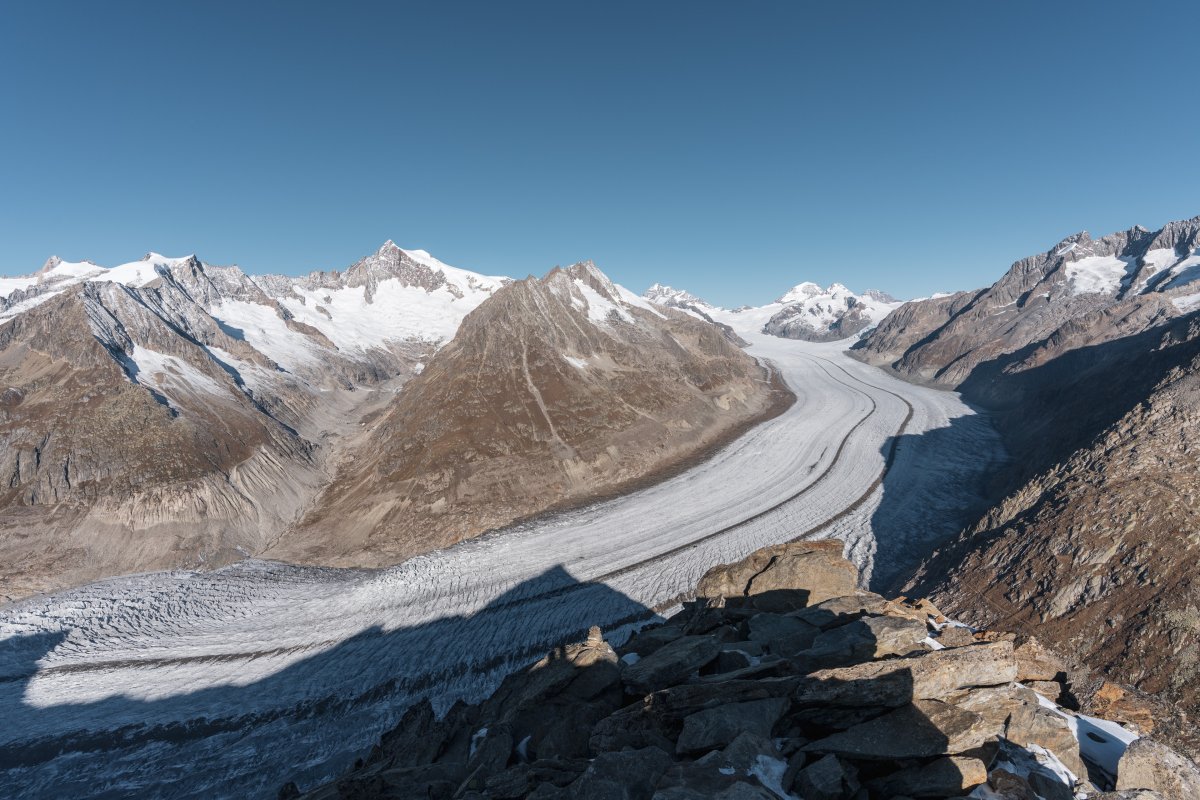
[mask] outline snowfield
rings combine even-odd
[[[864,574],[885,582],[959,528],[982,475],[1002,453],[993,430],[954,394],[908,385],[845,355],[846,342],[820,345],[743,332],[752,353],[777,369],[798,397],[788,412],[748,432],[707,461],[653,487],[573,512],[555,515],[379,571],[298,568],[256,560],[208,573],[174,572],[122,577],[48,597],[29,599],[0,610],[0,720],[0,784],[10,795],[36,797],[273,797],[284,782],[295,779],[304,789],[344,768],[367,751],[411,701],[430,695],[441,710],[457,699],[480,700],[511,670],[538,657],[552,644],[598,623],[614,639],[685,597],[709,566],[737,559],[762,546],[797,538],[841,537]]]

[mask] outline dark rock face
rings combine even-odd
[[[758,609],[751,588],[765,564],[805,561],[810,570],[789,568],[770,590],[820,597],[829,577],[853,568],[841,559],[841,543],[800,543],[758,551],[743,561],[711,570],[704,585],[724,590],[688,604],[683,611],[614,651],[594,628],[586,643],[561,648],[529,669],[509,677],[493,697],[476,707],[457,705],[438,721],[427,704],[413,708],[360,766],[337,781],[303,795],[309,799],[411,797],[506,798],[647,798],[661,800],[781,798],[881,800],[905,797],[960,797],[986,783],[994,796],[1042,798],[1074,796],[1074,790],[1095,791],[1065,718],[1040,706],[1033,691],[1013,682],[1019,674],[1043,675],[1054,666],[1053,653],[1001,634],[981,632],[955,648],[935,649],[947,622],[929,602],[912,603],[860,592],[783,612]],[[799,647],[795,637],[856,627],[848,640],[858,642],[867,630],[883,633],[880,641],[904,644],[852,649],[856,664],[809,671],[814,645]],[[771,674],[747,676],[744,661],[723,664],[721,656],[735,647],[750,661],[774,663]],[[1078,779],[1068,784],[1047,765],[1066,764]]]
[[[1107,346],[1105,356],[1065,356],[1041,369],[1047,387],[1042,393],[1046,424],[1039,442],[1033,433],[1009,436],[1031,464],[1049,464],[1030,475],[1018,476],[1015,487],[978,522],[927,562],[908,585],[913,591],[930,594],[949,612],[978,626],[1002,624],[1031,634],[1116,681],[1154,695],[1192,715],[1200,708],[1197,677],[1200,627],[1193,621],[1200,597],[1193,568],[1200,546],[1188,532],[1200,526],[1200,514],[1188,499],[1197,492],[1200,391],[1200,327],[1194,319],[1179,319],[1163,329]],[[1194,732],[1176,711],[1148,714],[1143,703],[1108,690],[1087,692],[1081,700],[1096,701],[1095,711],[1137,723],[1143,731],[1174,729],[1178,742],[1195,749]],[[1036,666],[1034,656],[1026,663],[1032,680],[1053,680],[1053,674],[1068,671],[1064,663]]]

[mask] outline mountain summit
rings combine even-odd
[[[782,408],[786,393],[763,382],[762,369],[714,326],[674,309],[660,308],[615,284],[591,262],[584,262],[506,284],[466,317],[450,344],[440,350],[369,429],[354,461],[346,463],[309,515],[267,554],[280,559],[361,565],[387,564],[436,547],[442,547],[547,509],[579,504],[653,477]]]

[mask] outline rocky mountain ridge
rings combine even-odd
[[[1200,790],[1200,768],[1162,744],[1139,736],[1137,730],[1069,709],[1078,680],[1065,662],[1032,638],[966,628],[950,622],[928,601],[891,600],[858,589],[856,572],[836,540],[770,546],[737,563],[713,567],[696,586],[697,600],[663,622],[611,643],[594,627],[582,643],[559,647],[527,669],[509,677],[491,697],[475,707],[457,703],[439,716],[427,701],[414,706],[356,767],[337,781],[303,793],[291,783],[278,796],[311,800],[395,798],[627,798],[631,800],[687,800],[707,797],[822,800],[918,797],[1020,798],[1054,800],[1069,798],[1185,798]]]
[[[1069,404],[1060,412],[1078,425],[1047,440],[1042,449],[1054,445],[1051,457],[1035,458],[1038,463],[1052,461],[1006,494],[981,520],[926,564],[911,584],[917,590],[929,593],[948,610],[973,623],[1039,630],[1042,636],[1120,681],[1168,700],[1188,716],[1200,710],[1196,684],[1200,629],[1194,617],[1200,599],[1193,572],[1198,552],[1193,534],[1200,522],[1191,499],[1196,493],[1198,422],[1200,403],[1200,320],[1183,318],[1126,343],[1098,364],[1080,368],[1083,356],[1050,366],[1056,396],[1077,395],[1078,412]]]
[[[911,302],[889,315],[855,350],[866,361],[890,368],[912,379],[957,388],[982,364],[1000,361],[1009,372],[1036,366],[1071,348],[1097,344],[1137,333],[1198,308],[1196,278],[1200,278],[1199,217],[1169,224],[1154,232],[1139,226],[1094,240],[1086,231],[1070,235],[1044,253],[1019,260],[990,288]]]

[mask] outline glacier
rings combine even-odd
[[[397,721],[407,704],[427,695],[442,710],[458,699],[477,701],[494,689],[506,673],[539,657],[549,646],[598,624],[614,639],[677,604],[712,564],[739,559],[759,547],[797,538],[841,537],[866,578],[878,584],[892,579],[961,526],[984,475],[1004,454],[991,424],[953,393],[902,382],[845,354],[846,341],[819,345],[742,330],[750,352],[783,377],[798,399],[785,413],[752,429],[708,459],[656,485],[578,510],[547,516],[379,571],[306,568],[255,560],[208,572],[173,571],[121,577],[49,596],[28,598],[0,609],[0,719],[0,783],[22,797],[273,797],[286,780],[308,788],[347,767]]]

